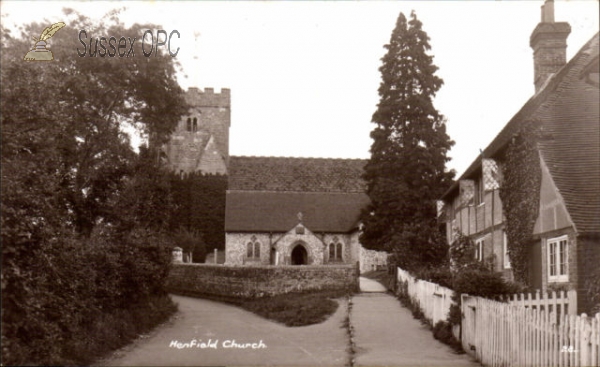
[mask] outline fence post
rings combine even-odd
[[[578,308],[577,301],[577,291],[575,290],[570,290],[567,292],[568,304],[568,310],[569,308],[568,314],[571,315],[576,315],[577,313]]]

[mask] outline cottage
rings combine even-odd
[[[536,163],[523,162],[538,182],[536,194],[532,198],[537,213],[528,250],[529,285],[538,289],[578,289],[578,309],[585,310],[587,306],[585,284],[600,263],[600,189],[599,34],[594,35],[570,61],[566,63],[566,39],[571,30],[568,23],[554,21],[553,1],[547,1],[542,8],[542,19],[531,35],[530,44],[534,51],[534,75],[535,93],[443,196],[440,217],[446,224],[448,243],[452,243],[459,232],[469,236],[476,244],[476,258],[480,261],[488,261],[495,269],[510,279],[513,275],[507,244],[505,212],[500,196],[504,177],[512,167],[507,165],[507,148],[512,141],[524,133],[522,129],[527,122],[536,122],[538,136],[535,146]]]

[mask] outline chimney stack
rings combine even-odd
[[[534,52],[534,78],[535,90],[536,94],[550,77],[566,64],[566,49],[567,45],[566,40],[571,31],[570,25],[566,22],[555,22],[554,17],[554,0],[546,0],[544,4],[541,8],[541,21],[536,27],[532,33],[530,39],[530,45]]]

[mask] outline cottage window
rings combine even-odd
[[[474,197],[475,205],[479,205],[483,203],[484,201],[484,195],[485,195],[483,179],[475,182],[475,188]]]
[[[475,259],[478,261],[483,261],[483,255],[484,243],[484,239],[482,238],[478,240],[477,240],[475,244]]]
[[[548,251],[548,277],[550,282],[564,282],[568,281],[568,236],[562,236],[557,238],[549,239],[547,243]]]
[[[508,254],[507,238],[506,233],[503,233],[503,258],[504,268],[506,269],[510,269],[511,267],[509,253]]]

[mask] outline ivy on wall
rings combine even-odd
[[[171,229],[176,232],[181,229],[201,234],[206,246],[206,251],[211,251],[215,248],[221,250],[225,248],[225,233],[224,229],[226,192],[228,184],[228,176],[196,173],[192,173],[181,177],[175,173],[171,177],[171,185],[173,200]],[[194,253],[194,258],[202,259],[204,255]]]
[[[528,258],[534,225],[539,213],[540,188],[541,184],[541,171],[540,160],[537,145],[540,134],[540,125],[537,120],[524,122],[518,133],[514,135],[506,150],[502,162],[503,182],[500,189],[500,197],[502,201],[505,218],[505,229],[507,237],[507,247],[515,280],[524,284],[528,284],[529,276],[529,267]]]

